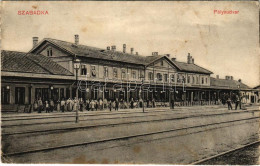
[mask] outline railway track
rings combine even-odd
[[[69,117],[75,117],[75,112],[65,112],[63,113],[56,113],[44,115],[43,113],[41,114],[35,114],[31,115],[29,114],[25,115],[21,115],[11,116],[2,115],[2,121],[22,120],[39,119],[50,118]],[[125,115],[139,113],[144,113],[141,111],[137,111],[139,112],[134,111],[132,112],[128,110],[127,111],[123,110],[118,111],[120,112],[111,111],[113,112],[94,111],[91,115],[92,111],[88,111],[88,112],[85,111],[80,113],[87,116],[92,116],[109,115],[125,114],[127,114]],[[166,112],[170,110],[171,109],[164,109],[152,108],[152,110],[151,111],[149,107],[149,111],[145,111],[145,113],[152,113],[157,112],[155,113],[162,112]],[[178,108],[178,110],[171,110],[174,111],[176,113],[180,112],[181,113],[185,111],[187,109],[182,108]],[[188,112],[190,113],[194,112],[198,112],[196,107],[191,107]],[[226,108],[221,107],[216,109],[214,110],[226,110]],[[208,112],[213,112],[211,111],[205,111]]]
[[[2,125],[2,128],[11,127],[20,126],[35,125],[39,125],[43,124],[41,125],[49,124],[62,123],[66,123],[75,122],[75,119],[73,120],[65,120],[61,121],[47,122],[30,123],[22,124],[5,125]],[[101,118],[91,119],[86,119],[82,120],[82,119],[79,121],[88,121],[105,120],[111,120],[121,118],[119,119],[130,118],[147,117],[159,116],[157,115],[140,115],[138,116],[132,116],[116,117],[111,117],[105,118],[107,117],[100,119]],[[89,117],[89,115],[81,115],[78,117]],[[168,113],[164,114],[165,113],[159,115],[161,115],[169,115],[173,113]],[[69,118],[75,118],[75,115],[73,116],[69,116]],[[61,118],[65,118],[63,117],[58,117]],[[43,119],[47,119],[49,118],[45,118]]]
[[[213,160],[216,158],[229,154],[242,149],[258,144],[260,144],[260,141],[259,140],[245,145],[243,145],[241,146],[227,151],[217,154],[213,156],[208,157],[194,162],[189,165],[203,165],[203,163]]]
[[[42,125],[51,124],[65,123],[68,123],[75,122],[75,119],[71,120],[66,120],[50,122],[38,122],[28,123],[22,124],[24,123],[12,124],[6,124],[2,123],[1,127],[4,128],[14,127],[18,126],[22,127],[21,126]],[[158,114],[145,114],[142,112],[140,112],[136,113],[141,115],[132,116],[114,117],[105,117],[101,119],[102,118],[88,119],[79,120],[82,121],[88,121],[105,120],[111,120],[120,118],[121,119],[133,118],[146,117],[144,118],[150,117],[154,117],[158,116]],[[78,116],[81,117],[92,117],[96,116],[98,117],[104,115],[110,115],[108,116],[114,115],[118,115],[121,113],[116,113],[112,114],[93,114],[87,115],[89,114],[82,114]],[[40,120],[38,119],[44,120],[46,119],[47,120],[51,118],[47,117],[41,117],[43,118],[32,119],[30,118],[22,119],[22,121],[35,120]],[[173,112],[171,111],[162,111],[158,112],[160,113],[159,115],[172,115]],[[69,115],[71,116],[66,116],[52,117],[56,119],[67,118],[75,118],[75,115]],[[19,121],[19,119],[14,119],[10,120],[8,119],[7,121],[10,122],[14,121],[15,122]],[[195,111],[190,113],[195,113],[198,115],[202,115],[201,112],[197,112]],[[155,111],[151,111],[153,112],[148,111],[150,112],[145,112],[148,113],[158,113]],[[211,111],[206,111],[202,113],[205,114],[210,112],[213,112]],[[1,120],[5,122],[6,122],[5,120]],[[175,114],[176,114],[176,112],[174,112]],[[177,115],[178,113],[177,111]],[[133,114],[132,112],[131,114]]]
[[[140,123],[149,123],[167,121],[179,120],[183,119],[199,117],[206,117],[223,115],[234,114],[239,114],[247,112],[248,111],[242,111],[244,112],[238,111],[236,112],[228,112],[222,113],[204,114],[195,114],[188,116],[172,117],[168,118],[164,118],[149,120],[150,119],[143,120],[133,121],[117,123],[110,123],[98,124],[91,125],[77,126],[62,128],[51,129],[39,130],[31,130],[20,132],[12,132],[6,133],[3,131],[2,130],[2,135],[3,137],[12,135],[31,134],[46,134],[51,133],[62,132],[71,131],[88,129],[92,128],[107,127],[123,125],[137,124]],[[117,117],[113,119],[118,119],[118,117]],[[257,110],[258,113],[260,110]],[[49,123],[44,123],[47,124]]]
[[[50,115],[45,115],[41,116],[37,115],[29,116],[29,119],[28,116],[24,116],[20,117],[19,116],[11,117],[2,117],[2,121],[6,121],[23,120],[34,120],[34,119],[36,120],[49,118],[47,119],[55,119],[63,117],[75,117],[75,112],[71,112],[68,114],[61,114],[57,113]],[[81,116],[94,116],[109,115],[113,115],[124,114],[128,115],[129,114],[142,113],[144,112],[128,112],[124,111],[126,112],[119,111],[121,112],[114,113],[114,110],[113,112],[101,113],[97,113],[93,114],[85,113],[81,114]],[[166,111],[148,111],[150,112],[146,112],[144,113],[161,112],[168,112]],[[17,117],[19,118],[16,118]]]
[[[159,139],[163,139],[176,137],[185,135],[190,134],[198,133],[216,129],[221,128],[227,127],[233,125],[236,123],[242,124],[245,123],[250,123],[249,120],[251,121],[254,120],[256,121],[250,122],[252,123],[258,121],[260,117],[255,117],[253,118],[249,118],[236,120],[232,120],[223,122],[212,123],[210,124],[198,125],[180,128],[174,129],[164,130],[153,132],[138,134],[116,137],[108,139],[103,139],[95,141],[77,143],[64,145],[60,146],[56,146],[44,148],[34,149],[26,151],[17,152],[9,153],[3,153],[3,157],[10,157],[24,155],[32,153],[46,152],[54,150],[63,149],[68,149],[74,147],[81,146],[85,146],[102,143],[111,142],[116,141],[127,140],[134,138],[141,138],[142,142],[158,140]],[[167,134],[178,131],[182,131],[184,132],[179,132],[181,134],[166,136],[168,135],[165,135],[163,138],[163,134]],[[205,159],[198,161],[191,164],[198,164],[201,162],[206,161],[206,159]],[[161,137],[154,139],[155,137],[153,136],[158,135]],[[152,136],[150,140],[146,137],[148,136]],[[195,130],[192,132],[188,132],[188,131],[193,129]]]

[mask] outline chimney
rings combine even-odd
[[[191,60],[192,56],[191,58],[190,53],[188,53],[187,59],[187,63],[190,64],[191,62]]]
[[[176,58],[171,58],[172,61],[176,61]]]
[[[166,54],[167,57],[170,58],[170,54]]]
[[[107,46],[107,50],[110,50],[110,46]]]
[[[126,53],[126,44],[123,44],[123,53]]]
[[[37,45],[38,41],[38,37],[33,37],[33,47],[35,47]]]
[[[111,50],[114,51],[116,51],[116,46],[114,44],[112,47],[111,45]]]
[[[230,76],[225,76],[226,81],[227,80],[230,80]]]
[[[237,81],[241,83],[243,81],[240,79]]]
[[[75,44],[78,45],[79,43],[79,35],[76,34],[75,37]]]
[[[157,56],[158,54],[158,52],[152,52],[152,55]]]
[[[219,75],[216,75],[216,79],[219,79]]]
[[[133,54],[134,50],[134,48],[131,48],[131,54]]]
[[[136,55],[138,55],[138,52],[136,52]]]
[[[194,64],[194,58],[192,58],[192,64]]]
[[[233,76],[230,76],[230,79],[233,80]]]

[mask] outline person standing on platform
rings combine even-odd
[[[57,112],[60,112],[61,110],[61,103],[59,99],[57,102]]]
[[[41,99],[41,96],[38,100],[38,113],[42,113],[41,112],[43,108],[43,103]]]
[[[110,99],[108,102],[108,107],[111,113],[112,107],[112,103]]]
[[[78,101],[76,97],[75,97],[73,101],[73,111],[75,111],[76,112],[78,108]]]
[[[91,111],[94,111],[95,105],[95,103],[92,99],[90,103]]]
[[[140,98],[139,103],[139,108],[142,108],[143,106],[143,102],[142,98]]]
[[[175,102],[173,98],[171,100],[171,108],[174,109]]]
[[[240,98],[237,94],[236,96],[236,101],[235,106],[235,110],[237,110],[238,104],[241,110],[241,103]]]
[[[64,112],[65,110],[65,102],[63,97],[60,104],[61,108],[61,111]]]
[[[233,110],[232,109],[231,100],[229,96],[227,100],[228,110],[231,110],[229,109]]]
[[[116,98],[115,103],[115,111],[118,111],[119,106],[119,102],[118,98]]]
[[[105,110],[108,106],[108,102],[106,98],[105,98],[103,102],[104,108]]]
[[[90,102],[87,98],[86,103],[86,110],[89,111],[90,111]]]
[[[155,108],[155,99],[153,97],[152,102],[152,107]]]
[[[82,98],[81,97],[79,101],[80,111],[83,112],[83,105],[84,103]]]
[[[50,112],[53,112],[54,108],[54,103],[52,99],[50,99]]]
[[[132,97],[130,103],[131,109],[135,108],[134,107],[134,101]]]
[[[46,113],[49,113],[50,111],[50,107],[48,101],[46,99],[45,104],[45,109]]]
[[[95,100],[95,109],[97,112],[98,108],[98,102],[99,101]]]
[[[103,102],[101,98],[99,101],[99,104],[100,110],[103,110]]]
[[[72,100],[69,98],[67,101],[67,106],[69,107],[67,107],[69,112],[73,111],[72,110]]]
[[[35,112],[36,111],[38,110],[38,104],[36,99],[35,99],[33,107]]]

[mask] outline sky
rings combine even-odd
[[[259,31],[259,13],[258,2],[230,2],[218,1],[212,2],[186,1],[172,2],[166,1],[138,2],[134,1],[122,2],[115,1],[107,2],[80,1],[76,2],[71,1],[53,2],[33,2],[29,1],[23,2],[15,2],[6,1],[2,3],[2,12],[1,47],[6,50],[21,51],[28,52],[32,47],[32,36],[38,36],[40,41],[44,38],[53,38],[73,42],[75,33],[79,35],[80,44],[88,45],[105,49],[108,46],[115,45],[120,52],[123,48],[123,44],[127,44],[127,50],[129,53],[131,47],[141,55],[149,56],[154,52],[159,52],[159,54],[171,54],[171,57],[176,57],[178,61],[186,62],[188,52],[195,60],[195,64],[199,65],[213,72],[213,77],[219,75],[223,79],[226,75],[233,76],[235,80],[242,79],[242,82],[252,87],[256,86],[260,84],[260,80]],[[48,15],[18,15],[18,11],[28,11],[33,10],[48,11]],[[228,10],[239,11],[239,14],[214,14],[214,10]]]

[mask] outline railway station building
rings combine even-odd
[[[68,98],[74,98],[77,93],[79,98],[88,99],[103,99],[114,100],[117,98],[128,102],[132,99],[137,100],[141,98],[145,100],[154,100],[159,103],[163,103],[167,104],[171,100],[178,102],[182,105],[190,105],[198,103],[213,104],[227,96],[233,96],[237,94],[244,96],[242,100],[246,103],[254,103],[259,101],[257,90],[249,87],[240,81],[233,80],[233,76],[227,76],[223,79],[211,77],[212,72],[196,64],[194,58],[187,52],[187,62],[180,62],[175,58],[171,58],[169,54],[161,55],[156,52],[152,52],[150,56],[144,56],[134,53],[134,48],[130,48],[128,53],[126,44],[122,44],[122,51],[118,51],[116,46],[109,46],[104,49],[79,44],[79,36],[75,34],[75,42],[68,42],[49,38],[45,38],[39,42],[37,37],[33,37],[33,47],[28,53],[24,53],[12,51],[3,51],[1,56],[2,64],[1,68],[2,76],[2,87],[1,89],[2,105],[25,104],[29,104],[39,97],[45,100],[52,98],[55,101]],[[77,62],[78,68],[74,68]]]

